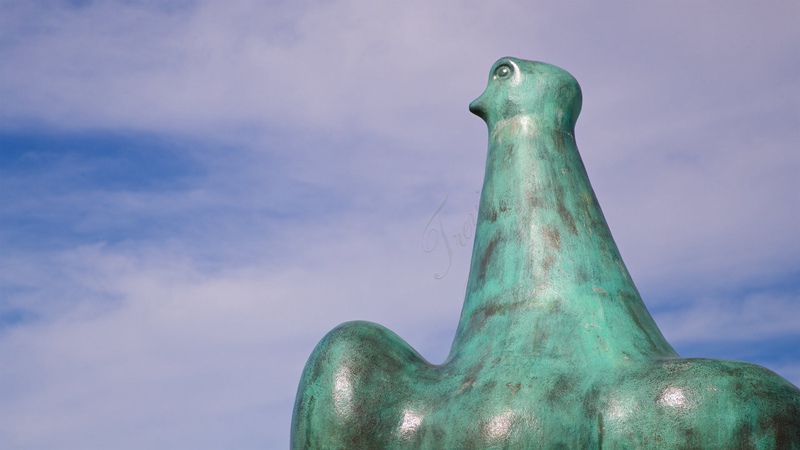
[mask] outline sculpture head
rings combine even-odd
[[[520,116],[526,116],[532,119],[540,126],[557,128],[572,133],[581,108],[582,100],[581,90],[576,79],[566,71],[549,64],[506,57],[498,60],[492,67],[487,88],[480,97],[470,104],[469,110],[485,120],[491,131],[498,122]]]

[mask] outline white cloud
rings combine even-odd
[[[0,384],[8,388],[0,412],[4,426],[0,428],[0,439],[14,448],[62,448],[65,441],[93,447],[136,448],[192,445],[198,448],[224,448],[237,430],[251,437],[242,447],[253,448],[270,438],[277,445],[288,430],[289,410],[301,368],[316,341],[337,323],[357,319],[370,319],[391,326],[417,347],[442,359],[449,336],[439,342],[425,342],[442,321],[455,323],[461,298],[452,296],[453,282],[463,285],[467,259],[460,259],[445,280],[433,280],[432,262],[418,244],[421,233],[414,220],[399,226],[389,224],[377,235],[354,224],[338,228],[351,232],[334,240],[318,227],[301,228],[287,247],[298,252],[286,258],[286,266],[276,268],[272,263],[213,269],[203,268],[174,248],[131,248],[94,245],[64,253],[33,277],[11,279],[27,286],[57,277],[73,291],[43,287],[26,303],[53,307],[53,302],[71,302],[71,309],[40,309],[38,319],[27,325],[8,328],[0,340],[0,354],[16,363],[0,375]],[[252,419],[240,425],[242,410],[263,419],[265,414],[275,415],[275,406],[283,413],[272,426]],[[184,434],[195,427],[204,427],[195,438]],[[151,417],[164,417],[167,422],[159,424]],[[44,430],[34,433],[44,423],[51,424]],[[206,430],[208,421],[219,425]]]
[[[796,296],[789,294],[777,295],[770,293],[757,293],[746,296],[741,302],[735,303],[726,298],[696,299],[689,308],[682,308],[658,314],[660,326],[671,342],[681,343],[692,342],[733,342],[762,341],[772,338],[800,336],[800,323],[797,319],[800,315],[800,302]]]

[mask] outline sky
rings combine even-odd
[[[466,108],[484,90],[492,62],[504,56],[549,62],[570,71],[582,85],[584,102],[575,133],[589,176],[627,266],[662,332],[682,356],[733,359],[763,364],[800,386],[800,85],[800,3],[793,1],[532,2],[412,1],[0,1],[0,449],[286,449],[293,403],[303,365],[318,341],[333,327],[348,320],[371,320],[392,329],[434,364],[445,360],[463,302],[471,250],[472,225],[483,177],[487,139],[486,125]]]

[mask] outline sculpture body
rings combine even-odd
[[[489,148],[466,298],[451,353],[442,365],[431,365],[390,330],[368,322],[348,322],[331,331],[314,350],[302,375],[294,412],[291,444],[293,449],[551,449],[624,449],[709,448],[800,449],[800,389],[763,367],[741,362],[680,358],[660,333],[628,274],[594,194],[574,141],[574,126],[581,107],[581,90],[571,74],[547,64],[504,57],[493,66],[486,91],[469,108],[486,121],[489,131]]]

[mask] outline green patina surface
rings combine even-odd
[[[393,332],[370,322],[348,322],[331,331],[312,353],[301,379],[293,417],[291,445],[293,449],[685,449],[800,449],[800,390],[776,374],[757,365],[731,361],[680,358],[664,338],[646,308],[622,260],[590,184],[575,143],[574,126],[581,107],[581,90],[572,75],[552,65],[504,57],[493,66],[486,91],[469,108],[489,125],[489,148],[468,286],[457,333],[448,359],[441,365],[430,364]]]

